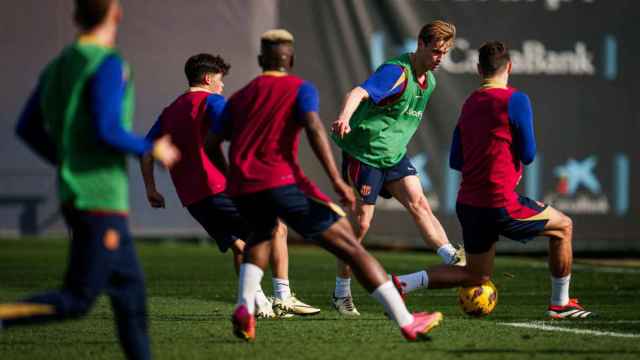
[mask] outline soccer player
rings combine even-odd
[[[374,214],[375,206],[378,195],[387,198],[394,197],[409,211],[427,245],[434,248],[446,264],[464,265],[464,253],[461,248],[458,252],[450,243],[442,226],[432,211],[423,190],[415,168],[407,156],[407,145],[421,122],[424,110],[437,84],[433,73],[454,43],[456,30],[453,24],[438,20],[424,25],[418,35],[417,50],[413,53],[406,53],[383,64],[365,82],[348,93],[338,117],[332,127],[332,138],[343,151],[342,173],[344,177],[354,188],[358,196],[355,217],[358,241],[362,242],[367,233]],[[337,311],[344,315],[359,315],[352,298],[350,286],[351,269],[339,260],[333,302]]]
[[[168,134],[182,154],[181,158],[170,171],[171,177],[180,200],[194,219],[201,225],[216,242],[221,252],[226,252],[230,247],[234,255],[234,263],[237,272],[242,261],[242,254],[249,231],[249,226],[240,216],[235,205],[224,192],[226,185],[225,175],[227,166],[225,157],[209,160],[205,146],[205,138],[214,120],[220,116],[226,101],[221,94],[224,86],[223,79],[230,67],[221,57],[208,54],[198,54],[188,58],[184,69],[188,82],[188,89],[168,106],[163,111],[147,135],[147,140],[152,141]],[[293,314],[304,315],[318,314],[321,310],[303,303],[292,294],[289,285],[288,275],[287,230],[285,224],[280,224],[274,235],[271,259],[273,274],[274,300],[268,299],[260,287],[256,295],[257,317],[269,318],[289,316]],[[165,199],[156,187],[152,154],[146,153],[140,162],[148,200],[153,208],[165,208]]]
[[[480,88],[473,92],[464,103],[459,120],[454,132],[450,156],[450,167],[462,172],[462,181],[458,195],[456,210],[463,232],[464,244],[467,255],[466,267],[440,266],[410,275],[395,278],[394,282],[402,292],[408,292],[420,287],[441,288],[479,285],[489,280],[492,274],[495,254],[495,245],[501,235],[525,243],[537,236],[549,237],[549,265],[551,273],[551,299],[546,315],[552,318],[587,318],[593,316],[591,312],[584,310],[577,300],[569,298],[569,290],[572,262],[572,222],[570,218],[550,206],[518,194],[515,189],[522,176],[523,167],[533,161],[536,153],[532,110],[529,98],[526,94],[507,85],[512,66],[508,49],[502,42],[494,41],[484,44],[479,50],[478,71],[482,80]]]
[[[128,182],[126,154],[141,155],[149,150],[162,164],[170,167],[179,157],[179,153],[166,136],[151,143],[130,133],[133,117],[134,92],[129,67],[115,48],[116,33],[123,12],[118,0],[75,0],[75,21],[80,30],[77,40],[63,50],[43,71],[36,89],[28,101],[17,125],[17,134],[40,156],[57,167],[58,189],[62,212],[71,233],[69,263],[61,290],[35,295],[14,304],[0,304],[0,328],[77,318],[85,315],[103,290],[110,297],[120,342],[127,359],[150,359],[144,279],[128,228]]]
[[[305,176],[298,162],[299,133],[304,129],[316,156],[329,176],[335,190],[346,204],[352,206],[355,200],[352,191],[341,178],[334,161],[327,135],[318,114],[318,94],[314,84],[289,74],[294,62],[293,36],[286,30],[270,30],[262,35],[259,63],[264,72],[230,98],[221,121],[215,124],[210,140],[215,151],[221,151],[219,145],[224,138],[230,139],[229,159],[230,163],[228,189],[242,215],[252,227],[253,232],[248,239],[240,272],[238,299],[232,318],[234,333],[239,337],[249,341],[255,339],[254,299],[268,261],[272,233],[276,230],[279,218],[305,238],[316,242],[352,266],[357,277],[372,296],[384,305],[387,312],[399,325],[405,338],[411,341],[420,339],[441,321],[442,314],[438,312],[410,314],[399,294],[378,262],[360,245],[342,211]]]

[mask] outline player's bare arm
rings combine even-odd
[[[224,174],[226,174],[228,169],[228,164],[227,160],[224,155],[222,145],[224,138],[217,134],[209,133],[205,140],[205,151],[207,155],[214,165]]]
[[[162,194],[157,190],[156,185],[154,173],[154,162],[153,157],[151,153],[145,153],[140,159],[140,166],[143,179],[146,191],[147,199],[151,207],[156,208],[165,208],[165,200]]]
[[[368,92],[362,87],[358,86],[350,91],[346,96],[341,110],[337,120],[332,125],[332,131],[341,137],[343,137],[350,132],[349,121],[361,102],[369,98]]]
[[[355,205],[355,196],[352,189],[343,181],[337,168],[330,146],[326,131],[322,122],[316,112],[307,112],[305,115],[305,129],[311,146],[316,156],[321,162],[324,169],[331,181],[335,191],[340,196],[342,204],[353,210]]]

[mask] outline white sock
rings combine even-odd
[[[350,278],[346,278],[336,277],[336,283],[335,287],[334,296],[338,298],[350,297],[351,295],[351,290],[350,286],[351,280]]]
[[[423,270],[418,272],[398,276],[398,278],[402,284],[403,289],[407,293],[411,292],[420,288],[426,288],[428,285],[428,277],[427,272]]]
[[[397,290],[395,288],[391,281],[387,281],[378,287],[371,295],[379,302],[383,305],[386,311],[397,323],[401,327],[411,324],[413,321],[413,315],[410,314],[405,304]]]
[[[288,279],[284,279],[278,278],[273,277],[272,280],[274,295],[277,299],[283,300],[291,296],[291,292]]]
[[[253,314],[255,311],[255,304],[256,294],[260,286],[263,274],[263,271],[257,266],[251,263],[243,263],[240,268],[239,278],[238,293],[237,305],[243,304],[247,306],[249,313]]]
[[[566,305],[569,301],[569,291],[571,274],[564,277],[558,278],[551,276],[551,305],[562,306]]]
[[[255,303],[260,305],[268,303],[268,300],[265,293],[263,291],[261,287],[259,287],[255,295]]]
[[[437,255],[441,257],[443,261],[444,264],[450,264],[454,261],[455,257],[456,249],[449,243],[446,244],[437,249]]]

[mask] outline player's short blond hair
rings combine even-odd
[[[293,43],[294,39],[293,35],[285,29],[274,29],[264,32],[261,36],[261,42],[266,43]]]
[[[425,45],[435,41],[435,42],[444,41],[447,47],[452,47],[454,43],[456,35],[456,27],[451,23],[444,21],[440,20],[436,20],[423,26],[419,33],[418,38],[422,40],[425,44]]]

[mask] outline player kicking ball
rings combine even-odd
[[[530,164],[534,159],[536,151],[531,103],[526,94],[507,85],[512,66],[508,49],[503,43],[495,41],[486,43],[479,49],[478,71],[482,80],[481,87],[472,93],[464,103],[458,123],[454,132],[450,156],[450,167],[462,172],[462,181],[458,195],[456,210],[462,228],[467,260],[465,268],[443,265],[412,274],[393,277],[394,283],[401,293],[407,293],[422,287],[433,288],[444,288],[479,285],[490,280],[493,270],[496,243],[500,235],[525,243],[537,236],[549,237],[549,266],[551,273],[551,299],[546,315],[554,319],[583,319],[593,317],[593,313],[584,309],[577,300],[569,297],[572,262],[572,222],[570,218],[550,206],[518,194],[515,189],[521,178],[524,165]]]
[[[245,244],[250,228],[241,216],[232,200],[224,193],[227,183],[225,176],[227,165],[224,157],[210,159],[205,144],[205,138],[213,123],[221,114],[226,102],[222,94],[224,85],[223,78],[231,67],[221,57],[208,54],[196,54],[187,60],[184,70],[189,86],[187,90],[164,109],[146,137],[150,141],[169,135],[182,154],[181,158],[170,171],[171,177],[179,198],[190,214],[207,232],[216,242],[221,252],[226,252],[230,247],[233,253],[236,272],[239,271]],[[257,316],[264,318],[289,317],[295,315],[316,315],[320,310],[300,301],[290,290],[288,276],[287,227],[279,222],[277,229],[273,233],[273,247],[271,255],[274,295],[273,299],[268,299],[260,287],[256,295]],[[165,208],[165,199],[157,189],[154,174],[153,154],[147,153],[141,159],[141,169],[149,204],[155,208]]]
[[[235,335],[248,341],[255,340],[255,295],[268,262],[272,234],[276,230],[279,218],[305,238],[315,242],[336,255],[352,267],[357,278],[376,300],[383,304],[386,310],[399,326],[404,337],[411,342],[421,339],[442,320],[442,313],[410,313],[382,267],[359,243],[342,210],[320,191],[316,185],[304,175],[298,161],[299,134],[304,129],[316,156],[329,176],[335,190],[345,204],[352,206],[355,200],[352,190],[341,178],[334,161],[326,132],[318,113],[318,92],[313,84],[289,73],[293,66],[294,58],[293,36],[285,30],[271,30],[262,35],[259,62],[264,72],[231,97],[219,124],[215,126],[211,137],[212,149],[221,151],[219,145],[225,137],[230,140],[229,157],[229,191],[244,218],[251,224],[253,231],[245,248],[244,262],[241,266],[237,304],[232,316],[232,322]]]
[[[332,125],[332,138],[343,151],[342,175],[359,196],[354,216],[358,240],[362,242],[367,233],[374,215],[375,206],[378,196],[397,199],[409,212],[420,232],[425,243],[436,251],[445,264],[456,264],[462,267],[465,262],[463,249],[456,249],[449,241],[443,227],[433,213],[423,190],[415,168],[407,156],[407,145],[422,121],[423,113],[436,86],[434,72],[455,41],[456,30],[453,24],[438,20],[424,25],[418,35],[418,45],[415,52],[401,55],[384,63],[365,82],[348,93],[337,120]],[[359,315],[352,298],[350,285],[351,269],[339,260],[333,300],[334,308],[342,315],[353,316]]]

